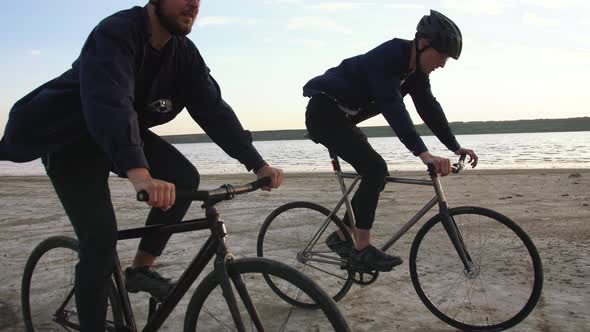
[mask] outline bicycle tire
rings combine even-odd
[[[336,301],[342,299],[350,289],[353,283],[351,273],[347,270],[343,270],[334,261],[342,260],[325,245],[325,238],[335,230],[340,230],[344,235],[351,248],[353,242],[343,223],[338,216],[333,215],[330,224],[323,233],[313,249],[324,257],[329,256],[333,258],[334,262],[328,263],[309,261],[303,262],[299,255],[315,233],[320,227],[322,222],[326,220],[331,211],[320,205],[311,202],[297,201],[282,205],[273,211],[265,220],[259,232],[257,243],[257,256],[270,258],[274,260],[281,261],[295,268],[309,277],[330,295]],[[286,301],[294,305],[310,309],[314,308],[315,303],[296,300],[291,298],[283,292],[268,278],[269,285]],[[290,227],[296,229],[292,232],[285,231]]]
[[[68,294],[73,290],[74,268],[78,260],[78,243],[76,239],[64,236],[54,236],[44,240],[36,246],[27,260],[23,274],[21,292],[21,302],[24,322],[26,331],[30,332],[37,331],[64,331],[63,326],[53,320],[54,314],[60,305],[65,302]],[[117,326],[123,326],[123,320],[118,299],[114,291],[114,285],[109,290],[108,299],[109,307],[107,319]],[[65,316],[68,324],[74,324],[69,328],[79,328],[78,322],[73,320],[76,318],[75,298],[73,295],[62,312]],[[43,284],[43,290],[38,290],[31,285],[35,275],[34,272],[44,273],[44,275],[51,274],[49,278],[42,278]],[[42,259],[54,256],[59,260],[51,262],[50,266],[44,267],[39,264]],[[71,284],[66,286],[60,284],[59,274],[67,278]],[[32,312],[31,305],[42,308],[42,312]],[[52,298],[48,292],[55,293],[61,293],[59,298]],[[44,304],[46,299],[50,300],[54,306]],[[65,249],[64,253],[55,249]]]
[[[528,235],[516,223],[500,213],[484,208],[467,206],[450,209],[451,220],[456,224],[461,236],[475,264],[473,274],[466,271],[441,223],[443,216],[438,214],[433,217],[419,230],[412,244],[410,255],[410,272],[412,282],[421,300],[432,313],[446,323],[458,329],[470,331],[501,331],[514,326],[526,318],[534,308],[541,294],[543,283],[542,263],[536,247]],[[435,260],[430,264],[426,262],[430,259]],[[521,271],[525,277],[517,276]],[[521,255],[515,258],[508,255]],[[464,283],[466,289],[460,289]]]
[[[252,300],[267,331],[323,331],[330,327],[335,331],[350,331],[349,326],[333,300],[318,286],[310,279],[298,271],[282,263],[263,258],[243,258],[226,263],[229,279],[238,278],[245,283]],[[186,311],[184,330],[194,332],[198,328],[205,331],[222,329],[228,331],[234,330],[232,317],[223,298],[216,273],[212,271],[200,283],[191,298]],[[278,297],[265,281],[263,275],[270,275],[293,285],[299,292],[303,292],[317,303],[319,310],[306,310],[295,307]],[[233,282],[235,296],[241,304],[240,299],[235,288],[235,282]],[[240,312],[245,313],[246,309],[241,305]],[[282,315],[286,317],[287,321],[281,322]],[[286,328],[285,323],[295,324]]]

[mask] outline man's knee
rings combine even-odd
[[[174,180],[175,184],[177,188],[189,188],[191,189],[198,188],[200,183],[200,175],[196,167],[189,162],[182,170],[177,173]]]
[[[378,184],[383,187],[385,184],[385,177],[389,175],[387,165],[383,158],[379,157],[369,164],[367,166],[362,172],[363,179],[373,183]]]

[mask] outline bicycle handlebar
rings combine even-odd
[[[458,162],[453,164],[451,168],[452,173],[458,173],[465,168],[465,164],[466,154],[461,154]],[[435,169],[435,167],[433,164],[429,163],[428,165],[427,163],[428,171],[433,173]]]
[[[176,199],[188,199],[194,201],[201,201],[216,200],[220,201],[233,199],[237,195],[254,191],[271,184],[271,180],[269,176],[240,186],[233,186],[229,184],[225,184],[216,189],[200,191],[201,190],[183,189],[176,189]],[[149,200],[149,194],[144,190],[137,192],[137,200],[145,202]]]
[[[452,165],[452,172],[454,173],[458,173],[465,168],[465,160],[467,155],[465,154],[461,154],[458,162]]]

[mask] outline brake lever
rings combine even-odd
[[[452,165],[452,170],[451,168],[452,173],[458,173],[465,168],[465,162],[466,154],[462,154],[460,157],[458,162],[453,164]]]

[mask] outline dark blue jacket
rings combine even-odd
[[[161,68],[155,76],[151,87],[146,87],[145,100],[136,100],[141,82],[137,79],[146,68],[142,67],[149,44],[148,16],[146,8],[136,7],[117,13],[103,20],[90,34],[79,57],[68,71],[38,88],[17,102],[10,111],[9,118],[0,147],[0,159],[21,162],[33,160],[58,149],[86,135],[90,135],[111,159],[117,170],[123,173],[132,168],[149,168],[142,147],[141,132],[151,127],[169,122],[186,107],[192,117],[213,141],[232,157],[244,164],[248,170],[262,166],[264,161],[252,144],[250,132],[244,130],[230,106],[223,101],[219,86],[210,74],[209,70],[195,45],[187,37],[172,37],[163,51]],[[158,99],[171,100],[172,106],[168,112],[156,112],[145,106]]]
[[[359,111],[358,115],[353,117],[353,121],[358,122],[380,113],[385,117],[397,136],[402,142],[415,156],[428,150],[416,131],[408,112],[403,102],[403,97],[409,93],[421,118],[432,131],[449,150],[456,151],[460,147],[451,131],[444,113],[441,107],[432,94],[428,76],[419,71],[408,76],[411,47],[411,41],[398,39],[394,39],[384,43],[365,54],[343,60],[339,66],[330,69],[323,74],[310,80],[303,88],[303,95],[309,97],[319,93],[323,93],[333,98],[345,107]]]

